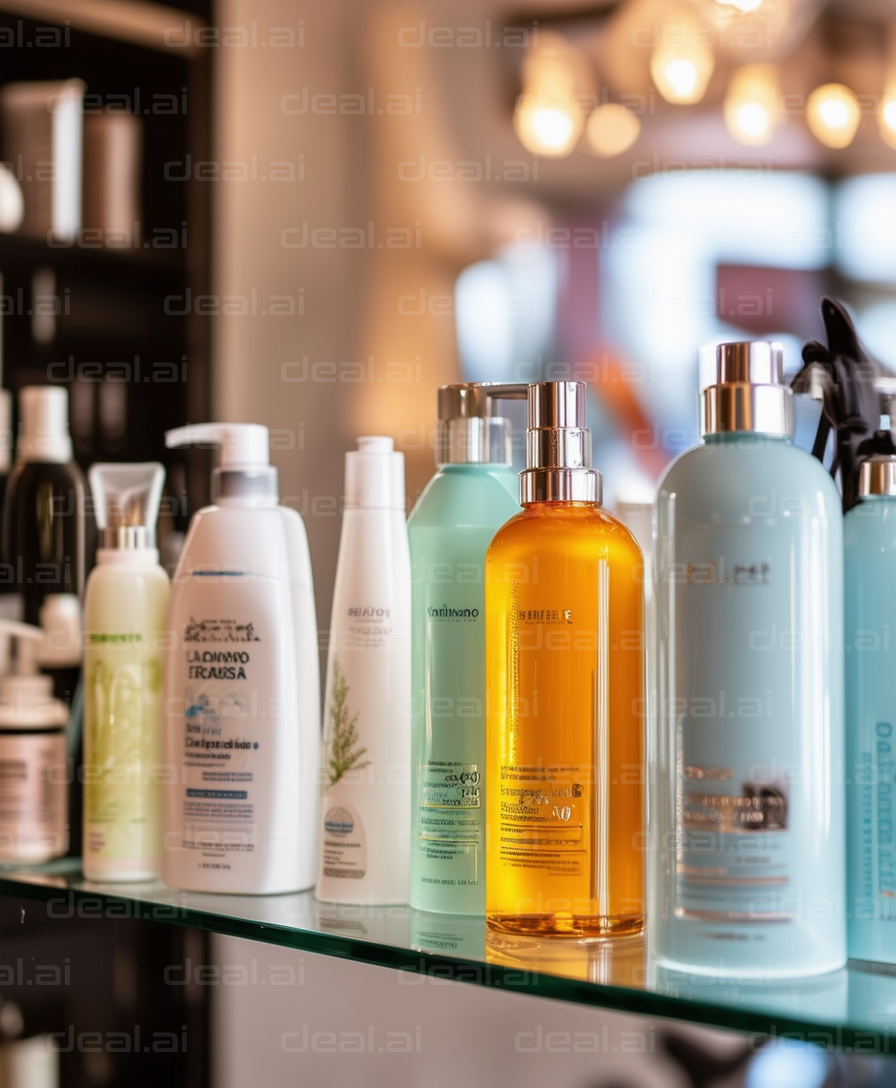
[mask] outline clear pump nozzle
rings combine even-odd
[[[212,488],[213,499],[238,499],[253,500],[264,503],[276,503],[278,498],[277,470],[269,462],[269,433],[267,427],[259,424],[225,423],[191,424],[165,433],[166,448],[176,448],[194,445],[201,447],[220,446],[220,465],[213,471]]]

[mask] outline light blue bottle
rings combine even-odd
[[[525,398],[525,386],[471,383],[440,388],[436,459],[439,468],[413,509],[408,525],[412,570],[412,780],[411,907],[452,914],[485,914],[484,827],[485,695],[484,654],[484,557],[495,531],[520,510],[518,474],[512,470],[509,421],[491,413],[496,397]]]
[[[846,959],[844,809],[842,517],[840,495],[821,463],[792,443],[792,393],[782,382],[782,352],[779,344],[753,342],[718,346],[716,382],[702,392],[702,444],[674,461],[661,482],[657,501],[656,580],[658,679],[651,850],[653,947],[662,965],[698,973],[769,978],[817,974],[841,968]]]
[[[896,815],[896,451],[889,435],[878,435],[878,445],[889,446],[891,453],[873,455],[859,465],[858,500],[844,518],[846,710],[848,948],[850,958],[896,963],[896,841],[893,822]],[[888,397],[883,406],[889,413]]]

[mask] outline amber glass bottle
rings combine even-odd
[[[644,923],[643,849],[644,725],[643,672],[643,571],[640,549],[627,529],[600,506],[600,476],[590,467],[590,434],[584,426],[584,386],[580,382],[535,383],[529,390],[528,470],[521,477],[522,512],[499,529],[486,558],[487,804],[487,916],[490,927],[509,933],[599,937],[640,932]]]

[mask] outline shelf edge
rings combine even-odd
[[[813,1025],[781,1014],[727,1006],[654,992],[573,980],[547,973],[440,954],[364,941],[337,934],[324,934],[267,923],[257,923],[257,933],[246,933],[246,922],[210,912],[180,908],[174,903],[153,903],[81,889],[22,883],[0,874],[0,896],[47,903],[64,895],[71,904],[102,903],[96,912],[77,911],[78,917],[154,921],[257,942],[419,975],[555,1000],[634,1015],[652,1017],[763,1036],[800,1038],[831,1051],[851,1050],[858,1041],[866,1041],[870,1030],[848,1025],[832,1025],[820,1021]],[[887,1045],[878,1051],[861,1047],[868,1054],[896,1053],[896,1037],[891,1041],[889,1030],[871,1033],[883,1036]],[[355,945],[364,952],[355,954]]]

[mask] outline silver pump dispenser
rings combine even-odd
[[[861,462],[859,470],[858,493],[859,497],[876,496],[896,496],[896,458],[884,455],[874,455]]]
[[[716,349],[716,381],[701,392],[701,432],[703,436],[719,433],[750,432],[776,436],[791,436],[793,431],[793,412],[792,391],[783,381],[783,349],[780,343],[769,341],[745,341],[719,344]]]
[[[862,461],[859,468],[858,497],[877,496],[896,496],[896,456],[884,454],[875,454]],[[875,387],[879,395],[881,416],[887,418],[886,426],[882,417],[881,424],[881,430],[889,429],[896,436],[896,378],[880,378],[875,381]]]
[[[510,425],[508,420],[494,414],[496,399],[525,399],[527,387],[526,383],[462,383],[442,386],[438,391],[438,420],[436,436],[436,462],[439,467],[448,464],[510,464],[512,459]]]
[[[585,425],[586,386],[583,382],[560,381],[535,383],[528,386],[527,468],[520,476],[521,504],[537,502],[572,501],[598,503],[602,501],[602,475],[591,467],[591,432]]]

